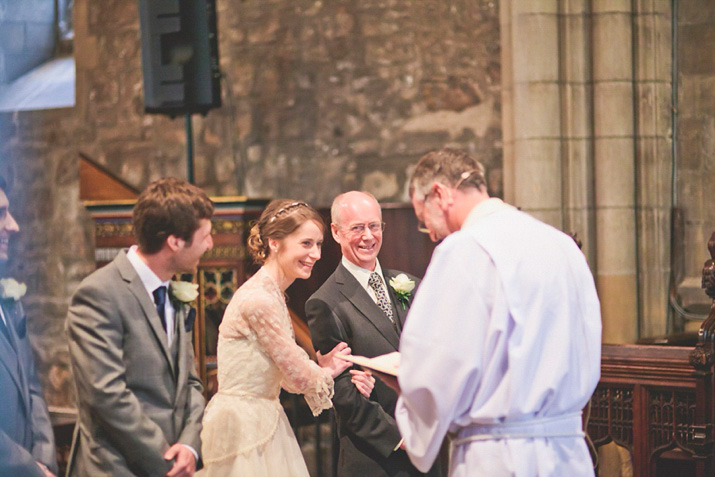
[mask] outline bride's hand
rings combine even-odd
[[[368,398],[369,398],[371,393],[374,388],[375,384],[375,379],[372,375],[372,372],[369,370],[350,370],[351,376],[352,374],[351,380],[361,394]]]
[[[333,348],[330,352],[323,356],[318,350],[317,355],[318,364],[329,372],[333,380],[349,367],[353,365],[351,362],[338,358],[338,355],[351,355],[351,350],[345,342],[341,342]]]

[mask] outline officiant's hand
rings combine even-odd
[[[341,342],[333,348],[330,352],[323,356],[318,350],[317,355],[318,364],[329,372],[333,380],[349,367],[353,364],[337,357],[339,355],[351,355],[351,350],[345,342]]]
[[[174,464],[171,470],[167,473],[167,477],[193,477],[196,470],[196,458],[192,451],[184,445],[180,443],[176,443],[170,447],[164,455],[164,459],[169,461],[174,459]]]
[[[374,387],[375,383],[375,379],[372,375],[372,372],[369,370],[350,370],[351,378],[351,382],[355,385],[359,392],[367,398],[369,398]]]

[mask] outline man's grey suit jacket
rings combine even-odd
[[[174,362],[156,307],[136,271],[123,250],[110,264],[94,272],[83,281],[73,296],[66,323],[72,367],[77,388],[79,418],[74,437],[68,473],[73,476],[150,476],[165,475],[173,464],[164,460],[163,455],[170,446],[176,443],[187,444],[200,453],[201,420],[205,403],[202,393],[203,387],[196,373],[191,337],[184,324],[190,307],[185,303],[176,308],[178,359]]]
[[[341,341],[348,343],[354,355],[372,357],[396,351],[399,347],[400,333],[412,299],[404,307],[388,282],[402,271],[383,269],[383,275],[393,306],[393,315],[397,321],[397,328],[391,324],[387,317],[357,280],[343,265],[339,264],[334,272],[306,303],[306,313],[314,347],[325,354]],[[378,379],[369,400],[363,397],[351,382],[350,375],[348,370],[336,378],[333,402],[337,413],[340,448],[338,467],[338,476],[404,476],[423,475],[410,462],[406,453],[401,450],[393,451],[401,439],[394,417],[397,394]],[[420,281],[417,277],[407,275],[418,285]]]
[[[36,462],[41,462],[54,472],[57,472],[56,452],[53,433],[49,415],[35,367],[27,330],[27,320],[20,302],[4,298],[0,303],[8,324],[9,342],[5,335],[0,332],[0,388],[2,395],[2,410],[0,414],[0,475],[27,476],[45,476]]]

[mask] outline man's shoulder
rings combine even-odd
[[[572,238],[557,228],[523,211],[516,209],[505,209],[489,215],[453,234],[446,238],[440,245],[453,243],[457,244],[467,241],[475,240],[483,245],[488,244],[498,247],[515,242],[525,243],[523,237],[530,237],[532,243],[538,238],[548,243],[560,243],[565,240],[568,244],[575,243]]]
[[[108,288],[107,283],[122,283],[122,273],[123,265],[131,266],[126,258],[126,254],[122,251],[115,259],[90,273],[81,282],[77,290],[91,290],[97,288],[101,289],[110,294],[117,289],[113,286]]]
[[[308,301],[315,299],[325,300],[325,299],[336,296],[336,290],[338,286],[337,277],[343,274],[344,267],[339,263],[335,270],[331,274],[311,296],[309,297]]]

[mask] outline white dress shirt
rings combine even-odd
[[[9,328],[8,322],[6,318],[5,317],[4,311],[2,308],[2,306],[0,306],[0,320],[1,318],[5,326]]]
[[[378,300],[374,290],[369,286],[368,282],[372,271],[361,267],[351,262],[345,257],[343,255],[341,262],[344,267],[352,274],[373,300],[376,304]],[[379,261],[376,258],[376,264],[374,272],[377,272],[380,278],[380,283],[385,293],[386,300],[391,304],[390,295],[385,283],[384,282],[384,278]]]
[[[154,301],[153,293],[159,286],[167,286],[167,298],[165,302],[165,315],[167,339],[168,348],[172,345],[175,333],[175,311],[171,303],[171,298],[169,294],[169,288],[170,280],[162,281],[144,262],[139,256],[137,252],[138,247],[134,245],[127,251],[127,257],[139,276],[152,301]]]

